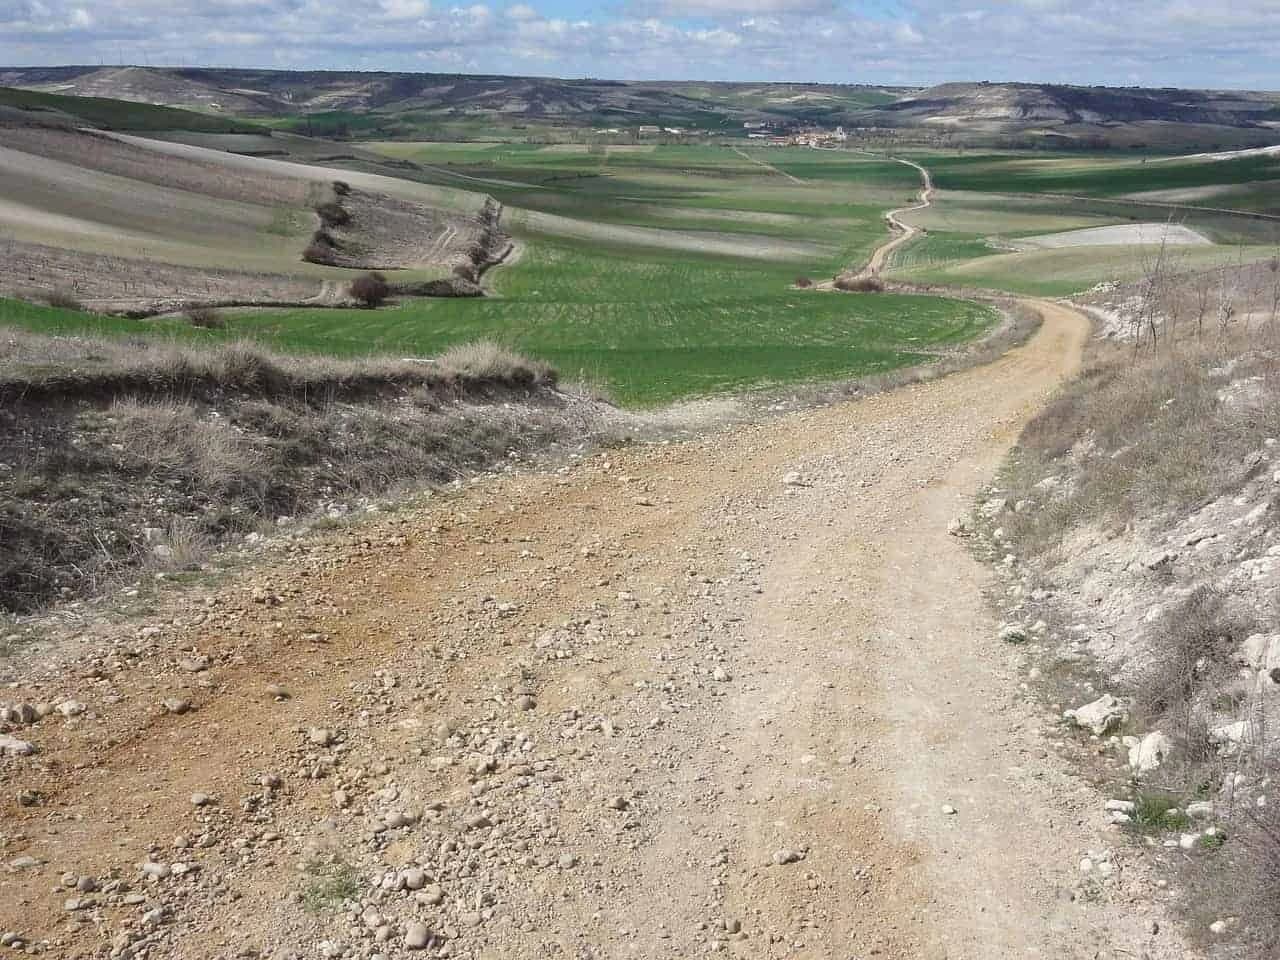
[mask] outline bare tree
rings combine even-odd
[[[1280,247],[1277,252],[1268,262],[1267,266],[1271,280],[1271,301],[1269,317],[1269,326],[1274,329],[1277,318],[1280,313]]]
[[[1202,337],[1204,320],[1208,314],[1210,305],[1212,300],[1213,276],[1210,271],[1202,271],[1193,277],[1193,291],[1195,296],[1196,318],[1196,334],[1198,339]]]
[[[1163,227],[1158,245],[1154,251],[1143,245],[1139,246],[1138,253],[1142,276],[1140,288],[1138,313],[1133,317],[1135,353],[1140,349],[1144,330],[1149,333],[1153,350],[1158,347],[1158,329],[1161,316],[1161,305],[1166,299],[1170,279],[1174,271],[1169,240],[1173,222],[1171,217]]]
[[[1216,314],[1220,337],[1225,337],[1231,323],[1235,316],[1240,274],[1238,270],[1233,270],[1230,264],[1223,263],[1219,269],[1219,278],[1217,296],[1217,307]]]

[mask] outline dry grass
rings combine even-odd
[[[355,360],[281,355],[246,341],[211,347],[193,347],[149,339],[132,341],[87,337],[48,337],[10,329],[0,332],[0,401],[72,399],[114,399],[121,396],[166,398],[224,391],[269,398],[322,396],[332,400],[359,398],[411,388],[431,390],[455,399],[502,389],[523,389],[554,385],[557,375],[551,367],[488,344],[450,349],[433,364],[386,358]]]
[[[1016,498],[1044,502],[1047,497],[1033,485],[1047,476],[1069,474],[1075,481],[1067,495],[1053,498],[1040,509],[1013,517],[1005,527],[1026,552],[1038,556],[1060,543],[1069,530],[1087,521],[1116,529],[1132,521],[1188,511],[1238,486],[1247,476],[1246,456],[1258,448],[1263,438],[1280,435],[1280,407],[1273,403],[1257,406],[1222,402],[1220,392],[1251,377],[1270,397],[1280,393],[1280,356],[1267,346],[1239,336],[1227,342],[1184,340],[1176,350],[1135,355],[1131,348],[1100,344],[1092,363],[1025,429],[1003,481]]]
[[[95,589],[138,567],[186,569],[199,564],[220,541],[281,517],[303,515],[322,503],[451,481],[514,456],[525,457],[590,431],[595,413],[552,390],[554,370],[489,343],[454,350],[434,362],[375,360],[356,362],[280,357],[244,343],[208,350],[16,334],[0,338],[0,396],[0,510],[0,609],[23,611]],[[159,543],[145,531],[157,527],[165,532]]]
[[[528,359],[506,347],[491,341],[480,341],[473,343],[450,347],[439,357],[438,362],[441,366],[464,377],[483,382],[508,382],[526,385],[531,385],[542,382],[554,382],[554,371],[548,366]]]

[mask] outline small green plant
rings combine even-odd
[[[1135,807],[1132,816],[1133,827],[1143,833],[1161,833],[1185,829],[1190,824],[1190,820],[1181,808],[1181,800],[1171,795],[1155,792],[1138,794],[1134,800]]]
[[[1197,846],[1206,850],[1216,850],[1221,848],[1226,842],[1227,838],[1226,833],[1219,829],[1212,833],[1208,833],[1201,835],[1197,841]]]
[[[316,861],[307,866],[308,880],[302,890],[302,903],[309,912],[318,914],[338,909],[344,901],[355,898],[359,891],[359,881],[355,870],[348,864],[342,861]]]

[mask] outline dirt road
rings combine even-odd
[[[914,168],[921,175],[921,189],[918,200],[915,204],[889,211],[884,217],[891,229],[891,237],[875,249],[865,265],[853,276],[857,279],[878,276],[888,262],[893,252],[919,234],[922,229],[900,219],[902,214],[931,207],[934,189],[931,174],[926,168],[912,161],[899,158],[888,158],[896,162]],[[824,290],[835,290],[835,279],[816,283],[816,288]]]
[[[902,214],[928,208],[932,205],[933,187],[931,175],[926,168],[912,161],[898,158],[892,158],[897,162],[916,169],[921,176],[922,185],[918,203],[893,210],[886,214],[886,219],[895,234],[890,240],[876,249],[861,275],[865,276],[879,274],[886,264],[894,251],[920,233],[921,229],[901,220]]]
[[[1062,306],[1046,304],[1039,334],[992,365],[880,396],[733,429],[702,441],[604,452],[553,474],[507,474],[413,509],[290,546],[271,568],[157,614],[143,627],[91,629],[65,659],[33,675],[0,661],[5,700],[83,704],[18,732],[41,749],[34,757],[0,759],[0,929],[41,943],[51,956],[244,957],[686,957],[721,951],[746,958],[1073,958],[1186,955],[1154,936],[1122,868],[1106,887],[1081,887],[1077,863],[1087,850],[1110,845],[1098,796],[1066,776],[1038,717],[1019,694],[1015,653],[996,642],[980,592],[987,575],[947,530],[1045,396],[1077,366],[1088,323]]]

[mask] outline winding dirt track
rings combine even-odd
[[[889,211],[885,217],[891,231],[891,237],[874,250],[868,261],[854,277],[858,279],[878,276],[885,266],[893,252],[921,233],[921,229],[900,219],[902,214],[931,207],[934,190],[931,174],[926,168],[912,161],[899,158],[888,158],[896,162],[914,168],[921,175],[921,188],[918,201],[914,204]],[[835,279],[820,282],[814,286],[818,289],[829,290],[835,289]]]
[[[1021,666],[998,642],[980,591],[988,575],[946,531],[1050,392],[1077,369],[1089,323],[1073,309],[1037,302],[1045,323],[1031,341],[988,366],[875,397],[735,428],[702,441],[604,452],[562,471],[493,477],[453,497],[293,546],[278,564],[152,619],[149,629],[101,627],[72,664],[20,678],[10,700],[78,697],[89,713],[67,722],[52,716],[31,729],[38,757],[0,762],[0,860],[35,859],[0,873],[0,929],[48,941],[51,955],[182,957],[690,957],[719,951],[746,958],[946,958],[1187,956],[1150,932],[1151,919],[1122,884],[1108,894],[1076,895],[1079,856],[1108,842],[1098,798],[1069,778],[1016,687]],[[320,854],[350,870],[354,885],[329,898],[314,892]],[[378,882],[386,870],[421,869],[442,893],[424,896]],[[196,865],[181,876],[146,881],[138,866],[148,859]],[[98,878],[92,894],[59,889],[62,874]],[[434,936],[424,954],[409,948],[416,922]],[[422,814],[417,823],[384,828],[389,812]],[[163,714],[160,702],[188,698],[191,712]]]
[[[896,235],[875,250],[860,276],[877,275],[884,268],[893,252],[920,233],[920,229],[900,219],[899,215],[931,207],[934,190],[931,175],[926,168],[912,161],[899,158],[893,158],[896,162],[912,167],[921,174],[922,186],[918,203],[890,211],[885,218]]]

